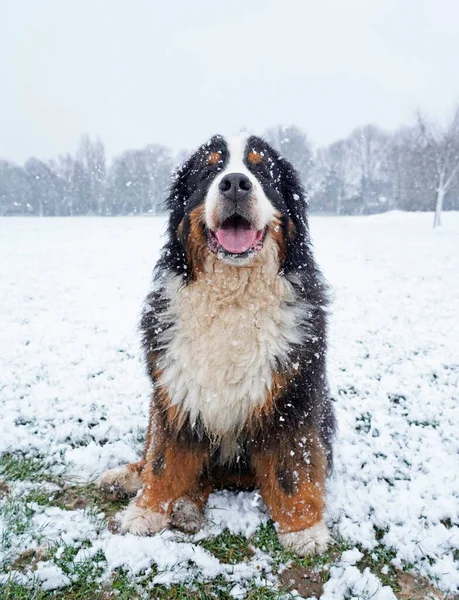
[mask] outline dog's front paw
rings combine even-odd
[[[170,525],[186,533],[195,533],[201,529],[203,522],[203,517],[202,512],[196,504],[186,497],[181,497],[174,502],[170,518]]]
[[[328,529],[323,521],[321,521],[310,528],[294,532],[278,534],[279,540],[284,547],[292,551],[299,556],[314,555],[318,555],[325,551],[331,541],[331,538]]]
[[[99,486],[105,493],[114,493],[117,495],[126,495],[131,496],[135,495],[142,486],[142,482],[138,471],[132,470],[129,465],[124,465],[105,472],[101,475],[98,481]]]
[[[141,536],[151,535],[159,532],[167,528],[169,521],[167,515],[145,508],[139,507],[135,502],[131,502],[131,504],[122,512],[117,516],[120,524],[119,529],[120,533],[130,533]]]

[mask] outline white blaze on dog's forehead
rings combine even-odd
[[[234,136],[225,139],[227,145],[229,157],[229,161],[226,168],[230,172],[241,172],[245,174],[250,173],[244,162],[246,152],[247,140],[247,135],[242,134],[238,136]]]

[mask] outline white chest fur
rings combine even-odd
[[[300,342],[298,324],[307,307],[298,307],[292,283],[278,274],[277,247],[273,240],[267,239],[263,249],[250,267],[234,267],[210,257],[200,278],[186,287],[181,286],[178,276],[168,283],[169,311],[165,317],[172,325],[163,335],[162,344],[165,350],[159,364],[162,374],[160,382],[167,390],[172,403],[188,413],[192,424],[200,417],[209,435],[215,438],[234,438],[245,425],[251,412],[265,403],[277,359],[287,364],[289,349],[292,344]]]

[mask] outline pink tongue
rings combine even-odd
[[[256,232],[250,228],[248,228],[237,226],[226,226],[216,231],[215,234],[221,246],[227,251],[231,253],[243,253],[254,245],[256,238]]]

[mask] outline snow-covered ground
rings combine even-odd
[[[448,591],[458,586],[459,509],[459,213],[445,213],[443,227],[432,231],[432,215],[395,213],[368,217],[312,217],[311,224],[317,257],[334,292],[330,323],[330,382],[339,422],[334,475],[329,484],[328,518],[334,534],[370,550],[380,544],[397,552],[393,563],[404,568],[410,565]],[[95,478],[101,471],[136,459],[146,419],[150,385],[144,371],[136,327],[142,300],[148,289],[151,271],[161,247],[164,218],[0,219],[0,451],[44,458],[52,472],[86,481]],[[121,565],[141,572],[154,562],[159,566],[157,581],[184,581],[193,573],[208,579],[220,575],[235,583],[235,595],[243,594],[244,582],[269,572],[269,556],[258,551],[249,561],[234,566],[224,564],[188,539],[169,532],[146,540],[107,532],[99,516],[38,505],[24,532],[18,538],[18,551],[37,544],[38,535],[72,544],[89,539],[85,554],[104,553],[107,572]],[[217,533],[225,527],[250,535],[267,518],[257,494],[215,494],[209,502],[207,534]],[[352,593],[363,598],[387,599],[396,597],[372,573],[359,571],[343,558],[332,570],[322,598],[340,599]],[[52,561],[44,561],[35,573],[48,589],[66,583],[66,577]]]

